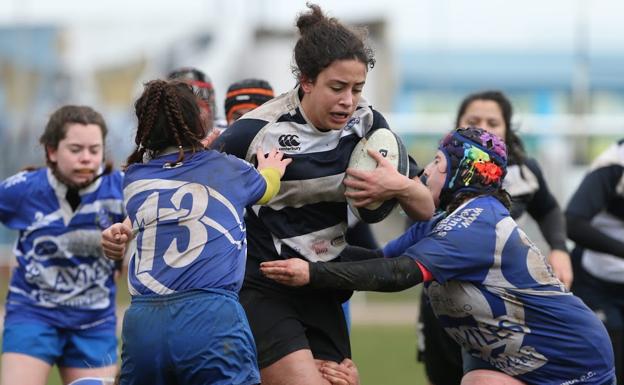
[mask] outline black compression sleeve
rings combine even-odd
[[[389,292],[401,291],[416,285],[423,281],[422,273],[416,262],[408,256],[402,256],[397,258],[381,259],[373,259],[357,262],[344,262],[310,263],[310,280],[309,287],[313,288]]]
[[[537,222],[544,237],[552,249],[567,251],[566,243],[566,229],[565,220],[562,212],[558,205],[557,205],[539,219]]]
[[[339,254],[340,262],[353,262],[384,257],[382,249],[371,249],[355,246],[348,246]]]

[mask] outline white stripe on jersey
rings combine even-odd
[[[315,127],[306,116],[301,106],[297,87],[245,115],[242,120],[255,120],[259,122],[266,122],[255,135],[246,149],[245,160],[252,162],[258,148],[267,153],[275,148],[286,154],[293,156],[294,162],[315,159],[323,159],[323,154],[331,151],[347,159],[356,143],[370,131],[379,127],[372,124],[385,124],[382,116],[376,123],[375,114],[366,100],[361,97],[358,107],[345,127],[340,130],[321,131]],[[282,180],[280,191],[266,206],[277,211],[285,209],[298,209],[308,205],[322,203],[344,203],[344,222],[336,225],[334,221],[321,230],[307,226],[310,232],[306,232],[307,218],[301,217],[297,225],[303,234],[279,240],[272,231],[273,245],[278,255],[282,252],[282,245],[286,245],[310,261],[326,261],[335,259],[344,247],[344,236],[347,226],[347,208],[343,185],[344,169],[336,169],[323,165],[315,170],[313,179],[306,175],[293,175],[292,167],[288,180]],[[271,223],[267,223],[267,217],[263,217],[258,206],[254,206],[253,210],[271,231]],[[277,214],[269,219],[278,223],[284,219]]]
[[[512,197],[516,197],[536,193],[539,189],[539,183],[537,178],[530,168],[523,164],[524,165],[512,165],[508,166],[506,175],[503,181],[503,187]]]
[[[343,251],[346,246],[346,242],[341,234],[345,233],[347,229],[347,223],[340,223],[340,224],[317,231],[290,238],[286,238],[279,240],[274,237],[274,242],[277,251],[281,250],[281,243],[286,245],[300,253],[304,257],[312,262],[326,262],[334,259]]]
[[[344,194],[346,187],[342,184],[345,174],[340,174],[306,180],[282,181],[280,191],[266,206],[276,210],[280,210],[287,207],[299,208],[309,204],[313,204],[321,202],[346,202]],[[311,194],[302,195],[301,190],[310,192]],[[260,206],[254,206],[254,211],[257,213]]]

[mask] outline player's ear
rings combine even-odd
[[[300,84],[301,88],[304,92],[305,93],[309,93],[311,92],[314,85],[314,81],[308,77],[304,75],[302,75],[300,79]]]

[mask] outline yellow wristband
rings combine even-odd
[[[262,198],[255,204],[265,204],[269,202],[278,192],[280,188],[280,181],[281,177],[278,169],[269,167],[258,170],[265,180],[266,184],[266,189]]]

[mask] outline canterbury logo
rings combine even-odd
[[[278,142],[280,146],[279,150],[284,151],[295,151],[300,150],[300,143],[298,135],[290,134],[281,135],[278,139]]]

